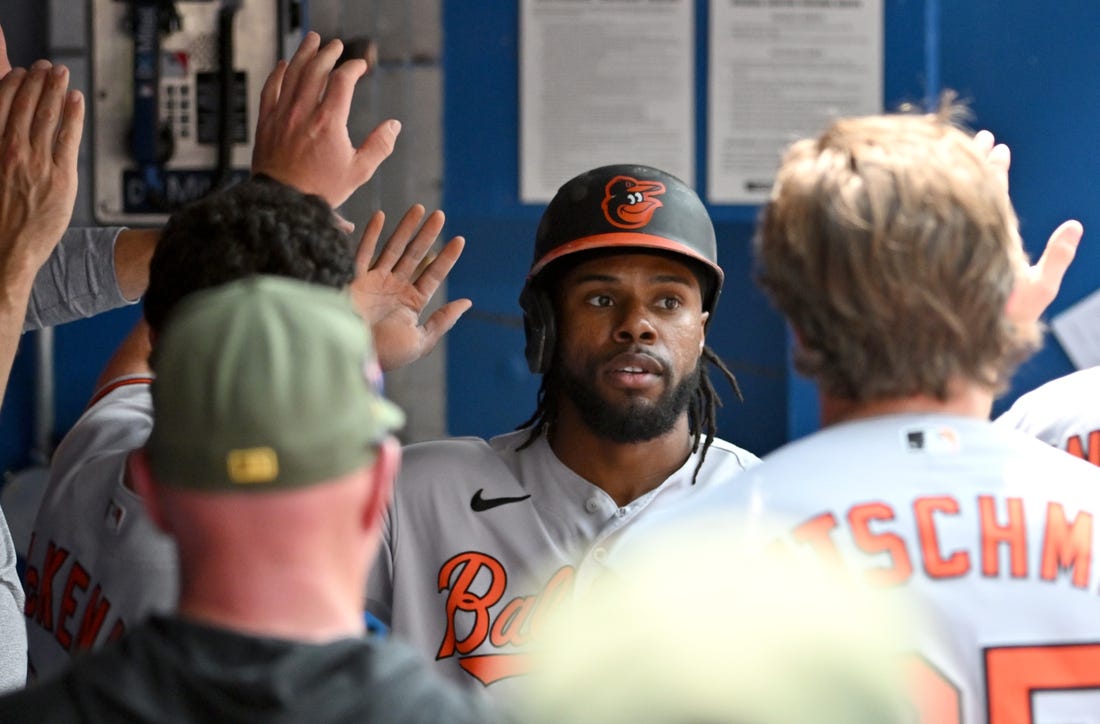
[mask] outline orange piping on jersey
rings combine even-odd
[[[464,657],[459,660],[459,665],[486,686],[506,678],[528,674],[532,668],[529,654],[489,654]]]
[[[124,386],[135,384],[151,385],[153,381],[153,377],[132,377],[114,381],[103,387],[95,393],[85,409],[89,409],[111,392]]]
[[[882,502],[859,504],[848,511],[848,518],[854,542],[860,549],[869,554],[887,553],[891,560],[891,565],[868,569],[865,574],[869,583],[880,586],[890,586],[900,584],[909,578],[914,570],[904,542],[898,535],[891,533],[872,533],[870,526],[873,521],[892,521],[896,517],[892,508]]]
[[[960,510],[959,502],[948,496],[936,496],[916,499],[913,505],[922,554],[923,566],[926,573],[930,578],[945,578],[962,576],[970,571],[970,555],[963,551],[955,551],[945,558],[941,554],[936,526],[933,516],[937,512],[956,516]]]
[[[996,503],[992,496],[979,496],[980,521],[982,544],[982,574],[988,577],[997,577],[999,573],[999,544],[1009,545],[1011,576],[1024,579],[1027,575],[1027,548],[1023,501],[1019,498],[1006,498],[1008,510],[1008,524],[1002,525],[997,522]]]
[[[1087,587],[1090,577],[1092,533],[1092,514],[1082,510],[1069,524],[1063,505],[1052,501],[1048,504],[1047,517],[1043,542],[1040,575],[1045,580],[1054,581],[1060,569],[1072,568],[1073,572],[1072,581],[1074,586],[1083,589]]]

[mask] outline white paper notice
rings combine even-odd
[[[708,136],[708,198],[712,203],[755,204],[766,201],[783,149],[799,137],[816,136],[831,117],[881,113],[883,101],[883,0],[711,0]]]
[[[1093,292],[1089,296],[1073,305],[1052,319],[1051,326],[1053,333],[1076,368],[1080,369],[1100,365],[1100,292]]]
[[[694,130],[695,108],[694,79],[694,0],[524,0],[521,7],[520,136],[520,197],[522,202],[543,203],[552,198],[561,184],[585,170],[612,163],[639,163],[658,167],[694,185]]]

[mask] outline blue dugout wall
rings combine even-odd
[[[1100,5],[1093,0],[1066,0],[1054,4],[1023,0],[1002,0],[997,3],[938,0],[885,0],[885,108],[896,108],[901,102],[928,103],[944,88],[955,88],[974,110],[973,128],[989,128],[1013,149],[1011,184],[1027,248],[1037,258],[1050,231],[1065,218],[1079,218],[1086,227],[1085,239],[1051,314],[1090,293],[1100,282],[1097,266],[1100,232],[1092,190],[1100,177],[1093,133],[1100,90],[1094,78],[1100,50],[1080,29],[1098,27]],[[517,302],[541,208],[518,203],[518,13],[515,3],[445,2],[445,204],[452,232],[468,236],[467,251],[450,285],[451,295],[472,297],[476,307],[450,335],[448,350],[450,432],[491,436],[525,421],[534,408],[537,379],[527,373],[523,358],[523,336]],[[708,341],[734,369],[745,393],[744,405],[723,389],[726,405],[720,414],[720,435],[762,454],[817,427],[817,405],[812,386],[791,372],[786,328],[751,281],[749,245],[757,207],[711,206],[727,280]],[[692,180],[705,199],[707,1],[697,0],[696,125],[698,177]],[[996,413],[1027,389],[1073,369],[1055,340],[1049,335],[1044,349],[1020,371],[1010,392],[997,403]]]

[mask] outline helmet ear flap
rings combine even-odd
[[[543,374],[550,368],[555,341],[555,328],[553,307],[549,296],[543,288],[529,282],[522,290],[519,301],[524,313],[524,327],[526,339],[525,354],[530,371],[536,374]]]

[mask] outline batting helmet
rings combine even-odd
[[[519,300],[524,313],[527,360],[532,373],[544,373],[551,363],[555,338],[555,323],[551,298],[545,284],[546,270],[557,261],[576,253],[595,250],[650,249],[674,253],[695,261],[707,279],[703,302],[704,311],[713,313],[725,275],[717,262],[717,248],[714,230],[708,213],[696,193],[681,180],[656,168],[639,165],[612,165],[598,168],[579,175],[562,185],[544,212],[537,231],[533,262]]]

